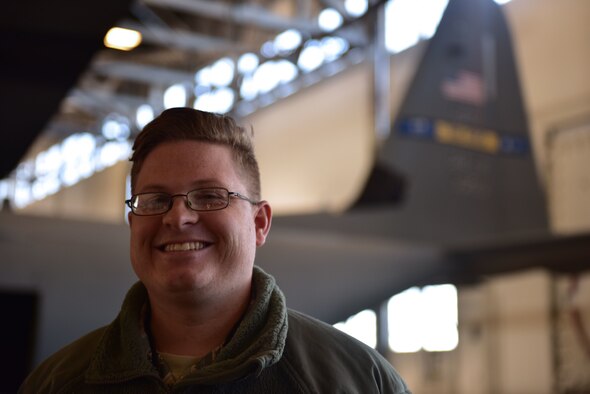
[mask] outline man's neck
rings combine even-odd
[[[179,355],[202,357],[223,345],[244,314],[250,303],[250,288],[238,297],[232,297],[231,302],[220,302],[218,298],[215,303],[195,303],[161,302],[161,300],[154,300],[150,296],[151,310],[151,316],[150,325],[156,351]]]

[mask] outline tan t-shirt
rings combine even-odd
[[[200,359],[200,357],[180,355],[173,354],[160,352],[159,353],[160,356],[167,365],[174,377],[176,381],[180,380],[183,376],[187,375],[190,371],[191,366],[195,365]]]

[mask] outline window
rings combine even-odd
[[[444,284],[446,285],[427,286],[423,288],[414,287],[392,297],[388,302],[388,320],[389,346],[392,351],[399,353],[416,352],[422,349],[428,351],[451,351],[458,345],[458,330],[457,291],[454,285]]]
[[[374,311],[368,309],[360,312],[352,316],[345,321],[335,324],[334,327],[348,334],[369,346],[375,348],[377,343],[377,317]]]

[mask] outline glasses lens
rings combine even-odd
[[[220,188],[211,188],[209,189],[200,189],[189,192],[187,196],[189,205],[191,209],[199,211],[218,210],[227,207],[229,200],[228,190]]]
[[[143,194],[136,195],[132,201],[132,207],[135,214],[142,215],[150,215],[162,213],[167,211],[170,205],[170,196],[164,193],[147,193]]]

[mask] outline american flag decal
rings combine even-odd
[[[443,80],[441,84],[441,91],[444,97],[450,100],[477,106],[483,106],[486,102],[485,86],[481,76],[477,73],[465,70],[459,70],[455,76],[448,77]]]

